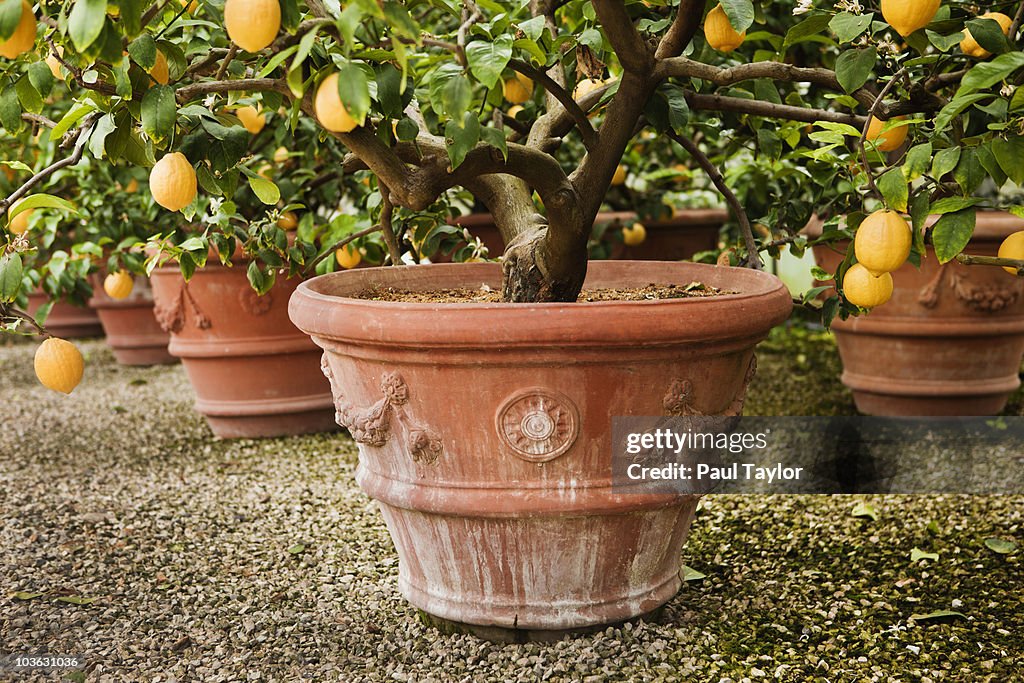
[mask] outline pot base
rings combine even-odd
[[[205,418],[215,436],[222,439],[249,438],[270,438],[285,435],[297,435],[331,431],[337,431],[333,406],[329,408],[304,412],[275,415],[228,417],[217,417],[206,414]]]
[[[121,348],[111,348],[118,364],[129,366],[141,366],[168,365],[177,363],[178,359],[170,355],[165,346],[161,347]]]

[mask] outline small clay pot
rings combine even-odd
[[[168,352],[170,335],[159,326],[154,314],[154,301],[148,278],[135,276],[132,291],[127,298],[119,300],[109,297],[102,287],[102,275],[97,275],[92,281],[94,294],[88,304],[97,312],[108,342],[118,363],[130,366],[144,366],[175,363],[177,359]]]

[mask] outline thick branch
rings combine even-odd
[[[292,96],[287,84],[283,79],[261,78],[252,78],[248,79],[207,81],[196,83],[180,88],[176,91],[177,99],[183,103],[196,99],[203,95],[210,93],[221,93],[231,91],[275,91],[290,96]]]
[[[578,127],[585,146],[589,150],[596,146],[598,139],[597,134],[583,110],[568,92],[545,72],[519,60],[512,60],[509,64],[511,68],[537,82],[556,98],[566,110]]]
[[[668,135],[675,141],[682,146],[701,167],[719,191],[736,216],[747,251],[747,266],[759,270],[762,266],[749,219],[741,203],[728,186],[719,170],[692,140],[679,134],[673,130],[669,130]]]
[[[659,60],[679,56],[691,42],[700,25],[705,4],[704,0],[681,0],[674,20],[662,39],[656,51],[655,56]]]
[[[654,58],[651,50],[639,33],[621,0],[593,0],[593,6],[610,43],[619,61],[627,72],[645,75],[649,74],[654,65]]]
[[[694,110],[727,111],[777,119],[785,119],[810,123],[821,121],[847,124],[859,128],[865,124],[866,117],[838,112],[780,104],[765,101],[697,93],[686,90],[685,94],[689,107]]]

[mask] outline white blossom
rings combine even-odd
[[[839,0],[835,5],[835,10],[842,12],[847,12],[858,15],[863,13],[863,8],[858,0]]]
[[[798,0],[797,6],[793,8],[792,14],[796,16],[808,13],[813,9],[813,0]]]
[[[1010,97],[1014,94],[1016,87],[1011,84],[1006,84],[1000,89],[1000,94],[1005,97]]]

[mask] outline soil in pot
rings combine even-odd
[[[953,416],[994,415],[1002,411],[1010,394],[1020,386],[1019,372],[1024,351],[1024,281],[996,267],[962,265],[955,261],[940,265],[930,247],[919,268],[908,262],[893,273],[894,292],[890,301],[857,318],[834,321],[832,326],[843,364],[842,382],[851,389],[858,409],[865,414],[888,416]],[[965,253],[995,256],[1003,239],[1013,232],[1024,229],[1024,220],[1001,212],[979,212],[975,231]],[[813,248],[818,265],[833,273],[849,245]],[[820,234],[820,225],[807,228],[810,235]]]
[[[320,372],[320,350],[288,320],[288,300],[300,280],[280,277],[271,291],[261,297],[249,286],[244,261],[230,268],[212,264],[197,271],[187,286],[178,268],[158,268],[151,274],[158,323],[171,334],[169,353],[181,359],[196,395],[196,410],[205,416],[214,434],[222,438],[283,436],[336,429],[330,386]]]
[[[480,627],[491,638],[495,629],[546,633],[618,622],[657,610],[679,590],[682,549],[698,500],[691,494],[629,494],[611,486],[612,415],[739,414],[754,367],[754,346],[790,314],[791,298],[783,284],[767,273],[686,263],[591,262],[588,288],[635,289],[657,284],[701,282],[728,293],[719,296],[564,304],[425,303],[360,299],[361,293],[391,289],[418,292],[500,287],[500,264],[482,263],[375,269],[330,274],[301,284],[290,301],[291,318],[324,349],[323,368],[332,383],[338,419],[361,445],[357,482],[379,505],[399,555],[399,589],[411,603],[437,619]]]
[[[53,336],[64,339],[71,339],[103,337],[104,331],[96,311],[88,307],[78,306],[62,301],[58,301],[53,305],[45,322],[45,328]],[[28,296],[28,313],[34,316],[39,307],[46,303],[48,298],[43,292],[30,292]]]
[[[118,363],[131,366],[143,366],[174,363],[178,360],[168,352],[169,335],[157,322],[154,312],[154,301],[148,277],[135,277],[131,293],[124,299],[113,299],[104,292],[101,276],[93,277],[93,296],[89,304],[97,313],[103,326],[107,343],[111,348]]]

